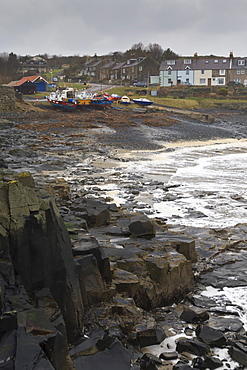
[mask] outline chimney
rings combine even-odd
[[[194,55],[194,59],[197,60],[198,56],[197,52],[195,52]]]
[[[229,55],[229,58],[233,58],[233,52],[231,51]]]

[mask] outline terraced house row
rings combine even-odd
[[[167,86],[183,84],[198,86],[222,86],[226,85],[231,81],[247,86],[247,58],[243,57],[234,57],[232,52],[228,57],[199,57],[196,52],[192,58],[186,57],[182,57],[172,60],[165,60],[161,62],[159,78],[160,86]]]

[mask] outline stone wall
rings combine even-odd
[[[12,110],[16,108],[16,105],[15,92],[13,87],[4,86],[0,86],[0,110]]]

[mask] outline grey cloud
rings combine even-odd
[[[1,52],[13,52],[23,55],[29,54],[33,55],[42,53],[67,55],[80,54],[80,55],[105,54],[115,51],[124,51],[130,48],[133,44],[141,42],[146,46],[150,43],[159,43],[163,49],[170,48],[180,54],[189,55],[196,51],[202,54],[212,53],[213,54],[228,55],[229,51],[234,49],[235,54],[242,55],[246,54],[245,45],[245,37],[246,31],[245,18],[247,4],[245,0],[142,0],[127,0],[120,2],[113,0],[93,0],[89,3],[84,0],[42,0],[10,0],[1,4],[0,29],[1,34],[6,36],[1,38]]]

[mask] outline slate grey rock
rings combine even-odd
[[[188,307],[186,307],[180,316],[180,319],[188,323],[200,323],[208,320],[209,318],[209,314],[208,312],[204,310],[192,309]]]
[[[226,343],[226,338],[222,332],[214,329],[206,325],[199,325],[196,329],[196,334],[198,338],[199,338],[205,343],[209,345],[218,347],[222,348]]]
[[[207,344],[201,342],[195,338],[193,339],[182,339],[178,340],[176,347],[176,351],[180,353],[184,352],[188,352],[195,355],[200,356],[202,356],[208,353],[210,348]]]

